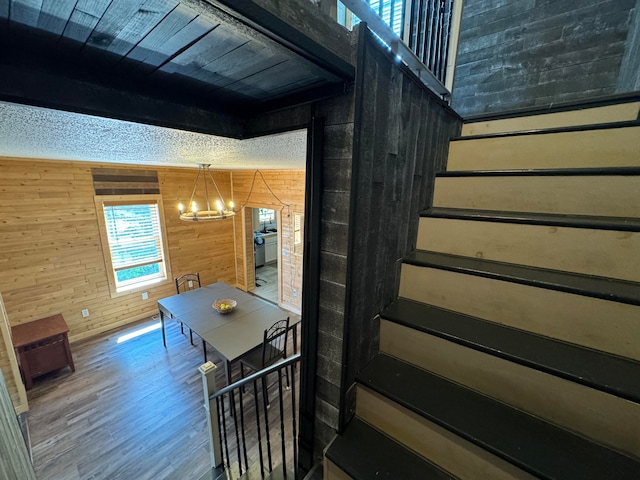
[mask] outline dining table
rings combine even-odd
[[[172,318],[186,325],[190,330],[201,338],[204,352],[204,363],[207,361],[207,343],[224,363],[227,382],[231,385],[231,364],[249,352],[261,346],[264,339],[264,331],[277,321],[289,317],[290,313],[267,301],[232,286],[224,282],[218,282],[206,286],[157,300],[161,324],[163,343],[166,348],[165,318]],[[237,305],[230,313],[219,313],[212,305],[218,299],[231,299],[236,301]],[[296,326],[290,322],[290,327],[293,331],[294,345],[296,340]]]

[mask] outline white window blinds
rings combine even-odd
[[[121,285],[133,284],[164,276],[162,236],[158,207],[157,203],[113,204],[105,201],[103,208],[106,224],[107,236],[110,250],[112,267],[116,275],[116,284]]]

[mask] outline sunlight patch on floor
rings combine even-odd
[[[138,337],[161,328],[161,321],[153,324],[118,337],[117,342],[118,344]]]

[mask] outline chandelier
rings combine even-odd
[[[190,208],[185,211],[181,203],[178,207],[180,216],[180,220],[193,222],[198,221],[202,221],[221,220],[235,215],[234,205],[231,201],[226,205],[223,197],[210,171],[210,164],[199,164],[198,171],[194,185],[193,191],[188,205]],[[198,187],[198,181],[202,175],[202,181],[206,203],[206,210],[199,210],[195,200]],[[212,195],[214,188],[217,193],[217,199],[215,199],[215,208],[212,208],[212,204],[210,198],[210,186],[207,184],[209,179],[212,185],[211,191]]]

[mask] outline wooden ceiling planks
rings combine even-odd
[[[238,48],[234,55],[226,55],[217,59],[214,65],[210,65],[210,69],[215,72],[207,90],[214,90],[226,87],[234,83],[287,61],[288,57],[283,54],[275,53],[270,52],[266,47],[255,42],[248,42]]]
[[[37,24],[37,28],[51,33],[58,36],[61,36],[73,11],[78,0],[43,0],[41,10]]]
[[[85,45],[93,46],[102,49],[108,49],[121,31],[127,26],[133,17],[140,14],[141,8],[145,1],[143,0],[116,0],[111,2],[87,39]]]
[[[139,0],[126,5],[121,2],[113,2],[102,17],[89,37],[81,52],[81,57],[88,62],[98,64],[105,70],[110,70],[125,59],[129,52],[138,44],[178,5],[178,1],[158,0]],[[120,7],[114,9],[114,4]]]
[[[92,34],[87,41],[87,45],[94,45],[99,48],[103,48],[110,53],[120,56],[125,56],[136,46],[172,11],[177,7],[178,2],[172,1],[154,0],[151,5],[149,0],[138,8],[127,9],[124,14],[120,12],[113,14],[113,18],[105,26],[102,21],[107,19],[111,13],[108,9],[103,18],[96,27],[97,34]],[[122,18],[129,18],[123,23]]]
[[[40,13],[42,4],[42,0],[14,0],[10,3],[9,10],[9,19],[13,22],[33,27],[37,27],[38,20]]]
[[[142,93],[163,102],[175,102],[224,114],[231,113],[243,115],[251,111],[252,106],[267,105],[271,108],[280,108],[286,104],[286,98],[309,100],[322,95],[323,85],[331,92],[338,92],[337,85],[342,85],[353,77],[313,61],[314,55],[305,56],[299,47],[292,49],[288,41],[281,41],[277,35],[267,35],[252,23],[217,7],[220,3],[198,0],[0,0],[0,35],[10,43],[12,52],[0,57],[0,68],[3,63],[10,69],[23,68],[26,75],[35,80],[39,70],[55,76],[75,78],[82,82],[97,82],[96,95],[106,94],[109,88],[126,90],[131,95]],[[52,92],[53,97],[43,104],[62,105],[70,98],[71,92]],[[0,97],[15,99],[18,84],[0,88]],[[30,102],[41,103],[48,93],[32,94]],[[169,111],[167,105],[155,109],[154,115]],[[105,105],[111,101],[97,98],[97,105]],[[121,116],[122,103],[115,115]],[[9,33],[2,34],[3,26],[7,27]],[[79,110],[94,111],[91,106]],[[80,106],[75,101],[73,111]],[[304,90],[311,93],[305,98]],[[20,77],[13,75],[12,82]]]
[[[84,45],[109,6],[111,0],[79,0],[71,15],[63,32],[63,38],[77,42],[81,48]],[[65,42],[65,45],[69,45],[69,42]]]
[[[199,17],[198,13],[186,6],[180,4],[165,17],[126,55],[128,59],[146,66],[148,70],[155,69],[182,49],[204,35],[214,27]]]
[[[273,96],[275,90],[281,90],[295,92],[301,87],[318,83],[320,79],[306,71],[294,67],[289,60],[238,81],[226,87],[224,91],[241,92],[252,92],[251,96],[261,101],[266,100]]]
[[[219,26],[212,30],[199,41],[175,57],[169,62],[162,66],[159,70],[165,73],[175,73],[207,82],[207,66],[217,58],[236,49],[247,41],[246,39],[234,34],[223,26]]]
[[[335,21],[329,21],[325,15],[320,15],[316,3],[305,0],[208,0],[206,1],[231,17],[252,28],[255,34],[260,32],[266,37],[275,39],[279,43],[326,70],[334,73],[342,78],[355,78],[355,69],[349,46],[351,33]],[[200,0],[182,0],[186,2],[196,2]]]

